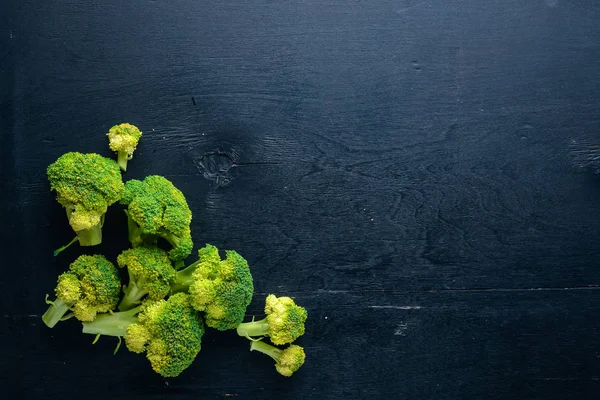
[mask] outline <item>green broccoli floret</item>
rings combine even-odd
[[[129,350],[136,353],[146,352],[146,356],[150,362],[153,370],[165,377],[175,377],[191,365],[201,348],[201,340],[204,333],[204,325],[199,315],[190,305],[188,295],[179,292],[165,300],[152,301],[147,299],[142,305],[127,311],[99,315],[94,321],[83,323],[83,333],[124,337]]]
[[[123,252],[117,258],[118,266],[122,268],[126,266],[129,276],[129,284],[123,288],[125,293],[123,299],[118,307],[120,311],[128,310],[140,304],[142,299],[147,295],[150,300],[159,300],[164,298],[171,292],[171,285],[175,282],[176,271],[172,266],[167,254],[165,251],[155,246],[140,246]]]
[[[250,348],[250,352],[255,350],[263,353],[273,358],[276,362],[276,370],[282,375],[288,377],[292,376],[304,363],[305,359],[305,353],[302,347],[297,345],[291,345],[284,349],[280,349],[263,342],[262,340],[252,341]]]
[[[135,180],[129,180],[125,185],[125,191],[120,203],[127,205],[129,237],[131,244],[135,247],[144,243],[149,244],[156,244],[158,237],[163,238],[171,244],[172,248],[169,252],[169,258],[178,265],[191,253],[193,246],[190,229],[192,215],[184,196],[170,181],[161,176],[148,176],[143,181]]]
[[[109,141],[109,146],[111,150],[118,153],[117,163],[123,171],[126,171],[128,160],[132,159],[136,147],[143,133],[135,126],[128,123],[121,123],[123,124],[113,126],[107,134]]]
[[[119,300],[121,286],[118,272],[115,266],[102,255],[82,255],[71,264],[69,270],[59,276],[55,291],[57,299],[52,302],[46,301],[51,305],[42,317],[43,322],[50,328],[54,327],[65,315],[70,309],[74,316],[81,321],[91,321],[95,319],[97,313],[107,312],[115,309]]]
[[[70,152],[61,156],[46,169],[51,188],[57,192],[57,200],[65,209],[71,226],[77,235],[71,243],[55,251],[56,255],[78,239],[81,246],[91,246],[100,244],[102,240],[102,227],[107,207],[119,200],[124,192],[124,186],[119,168],[115,161],[109,159],[96,154],[84,154],[76,152]]]
[[[237,328],[238,335],[250,338],[251,337],[268,336],[274,344],[280,345],[292,342],[305,333],[305,329],[304,325],[307,318],[307,313],[304,308],[295,304],[294,300],[289,297],[278,297],[271,294],[266,297],[265,308],[266,318],[260,320],[240,324]]]
[[[207,326],[223,331],[236,328],[243,320],[247,306],[251,301],[254,289],[252,276],[247,261],[235,251],[227,250],[225,259],[221,260],[218,249],[214,246],[208,244],[198,251],[199,260],[186,268],[177,272],[175,283],[172,288],[173,292],[189,292],[191,304],[196,310],[205,312],[205,322]]]

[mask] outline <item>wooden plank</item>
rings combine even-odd
[[[599,160],[600,36],[600,3],[552,0],[485,2],[473,0],[270,1],[220,2],[73,1],[43,2],[7,0],[0,15],[0,206],[4,216],[0,234],[3,250],[2,309],[3,377],[19,398],[66,398],[93,390],[89,397],[284,398],[584,399],[597,397],[600,369],[597,362],[600,210]],[[238,250],[251,264],[258,292],[248,314],[260,314],[262,297],[268,293],[290,294],[307,307],[311,317],[303,340],[310,361],[294,379],[277,377],[269,360],[246,352],[247,343],[231,333],[208,332],[199,361],[182,378],[165,382],[153,374],[143,357],[123,352],[113,358],[110,339],[91,346],[71,320],[51,331],[40,325],[44,294],[51,291],[57,276],[83,249],[74,248],[54,258],[49,254],[73,235],[46,182],[45,167],[64,152],[74,150],[111,155],[103,132],[121,120],[138,124],[145,134],[125,177],[129,179],[158,173],[172,180],[186,195],[194,215],[192,231],[197,247],[205,243]],[[124,215],[118,206],[108,211],[103,245],[93,249],[113,259],[127,246]]]
[[[586,398],[600,388],[597,360],[600,355],[595,343],[600,331],[594,321],[600,309],[600,289],[541,290],[479,290],[424,292],[337,292],[291,293],[298,303],[307,304],[310,317],[306,335],[299,340],[307,352],[306,365],[291,379],[278,376],[269,357],[249,352],[248,341],[232,332],[208,331],[203,340],[203,349],[192,367],[179,378],[166,381],[150,373],[145,356],[129,353],[123,349],[115,356],[111,355],[117,341],[113,338],[101,338],[97,344],[91,345],[93,337],[80,334],[80,325],[74,321],[63,322],[51,332],[39,322],[39,316],[4,316],[3,329],[21,338],[16,345],[20,352],[11,352],[9,360],[14,372],[20,372],[24,393],[56,398],[84,388],[94,388],[93,398],[107,396],[118,398],[134,395],[152,398],[176,394],[184,398],[201,395],[212,399],[229,395],[242,398],[283,396],[290,399],[313,398],[333,399],[343,396],[354,398],[392,397],[453,399],[458,398],[554,398],[559,395],[566,399]],[[258,293],[249,311],[260,317],[260,303],[264,293]],[[111,385],[97,385],[108,381]]]

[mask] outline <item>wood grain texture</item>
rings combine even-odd
[[[0,155],[3,261],[1,334],[3,347],[2,378],[20,399],[99,398],[373,399],[378,398],[441,399],[595,399],[599,394],[600,194],[597,147],[600,143],[600,3],[556,0],[522,1],[430,0],[312,1],[79,1],[43,2],[7,0],[0,15]],[[231,333],[208,332],[197,362],[183,376],[166,382],[153,374],[143,357],[122,352],[112,357],[114,342],[104,337],[94,347],[71,320],[50,331],[40,323],[44,295],[52,290],[57,275],[82,251],[74,248],[53,259],[50,252],[70,239],[70,228],[48,188],[44,168],[62,153],[72,150],[110,155],[104,132],[121,120],[137,124],[145,133],[126,175],[127,179],[162,173],[185,193],[194,214],[192,231],[197,247],[206,242],[239,251],[252,265],[257,292],[247,314],[259,316],[266,293],[290,294],[310,311],[307,332],[301,341],[307,352],[307,364],[290,380],[277,375],[270,361],[247,351],[248,344]],[[113,258],[127,246],[124,215],[116,206],[107,215],[104,243],[95,250]]]

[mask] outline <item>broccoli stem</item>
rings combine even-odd
[[[137,314],[141,311],[141,306],[126,311],[100,314],[92,322],[83,322],[83,327],[82,332],[88,334],[114,336],[120,337],[125,335],[128,326],[138,322]]]
[[[172,233],[162,230],[161,229],[160,236],[162,237],[169,242],[173,248],[177,247],[179,246],[181,242],[181,237],[177,236]]]
[[[260,352],[269,356],[278,363],[281,356],[282,350],[276,347],[270,345],[260,340],[255,340],[257,341],[252,341],[250,348],[250,352],[255,350]]]
[[[181,292],[188,292],[190,286],[193,282],[193,274],[201,261],[198,260],[187,267],[181,270],[177,271],[176,276],[175,282],[171,286],[171,290],[173,294]]]
[[[128,153],[126,152],[119,151],[118,153],[117,162],[122,171],[126,171],[127,167],[127,164],[129,157]]]
[[[169,253],[169,257],[171,258],[171,252],[175,249],[181,245],[181,243],[182,239],[178,236],[164,230],[159,231],[160,238],[161,237],[167,241],[172,247],[172,249]],[[184,260],[180,260],[176,262],[175,261],[173,267],[177,270],[181,269],[184,265]]]
[[[129,284],[124,290],[124,296],[121,302],[118,307],[119,311],[126,311],[138,306],[144,296],[148,294],[148,291],[140,288],[135,284],[135,282],[130,280]]]
[[[241,323],[237,328],[237,335],[245,337],[268,336],[269,334],[269,325],[266,318],[256,321]]]
[[[75,236],[68,244],[61,247],[53,251],[54,256],[56,256],[74,243],[78,241],[79,240],[78,236]]]
[[[67,204],[69,205],[65,205],[65,209],[67,216],[68,219],[70,220],[71,213],[75,211],[75,206],[71,204]]]
[[[128,218],[128,236],[129,240],[133,247],[136,247],[143,244],[143,239],[141,234],[141,230],[139,226],[131,217],[128,211],[126,209],[125,212]]]
[[[82,230],[76,232],[77,236],[79,240],[79,244],[82,246],[94,246],[100,244],[102,241],[102,224],[100,223],[90,229]]]
[[[70,306],[60,299],[56,299],[55,301],[50,303],[50,306],[46,312],[42,315],[42,320],[49,328],[53,328],[69,310]]]

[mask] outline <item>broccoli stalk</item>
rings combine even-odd
[[[171,285],[171,289],[172,293],[181,293],[179,292],[187,293],[194,280],[193,276],[195,271],[201,263],[201,260],[198,260],[183,269],[176,272],[175,282]]]
[[[128,310],[133,308],[140,303],[142,298],[148,294],[148,291],[139,287],[134,281],[130,281],[129,285],[125,287],[123,299],[121,301],[118,308],[121,312],[122,311]]]
[[[79,240],[79,236],[75,236],[69,243],[53,251],[53,255],[56,256],[67,248],[71,246],[71,245]]]
[[[100,244],[102,241],[102,224],[98,224],[91,228],[92,229],[87,229],[76,231],[76,236],[67,244],[53,251],[53,255],[56,256],[76,242],[78,241],[81,246],[94,246]]]
[[[258,351],[271,357],[276,361],[278,361],[281,355],[282,350],[276,347],[270,345],[266,343],[261,340],[251,341],[250,351]]]
[[[189,250],[186,255],[181,257],[187,257],[191,251],[191,248],[189,244],[190,238],[186,235],[190,235],[186,232],[186,233],[175,234],[164,229],[160,229],[158,232],[158,237],[161,237],[167,241],[171,245],[173,249],[177,249],[182,247],[189,248]],[[176,259],[175,261],[179,262],[179,266],[183,266],[183,259]]]
[[[250,337],[254,337],[269,336],[270,328],[267,318],[263,319],[240,324],[237,328],[237,332],[239,336]]]
[[[138,317],[137,317],[143,307],[141,305],[126,311],[124,311],[101,314],[96,317],[94,321],[88,322],[84,322],[82,332],[87,334],[102,335],[121,337],[125,336],[126,332],[128,326],[139,322]]]
[[[127,215],[128,221],[128,236],[129,240],[133,247],[140,246],[145,242],[142,238],[142,233],[140,228],[131,217],[128,211],[124,210],[125,214]]]
[[[127,163],[132,157],[132,155],[131,155],[125,151],[118,151],[117,156],[117,162],[120,167],[123,171],[126,171],[127,167]]]
[[[102,241],[102,224],[98,224],[90,229],[82,230],[77,232],[77,238],[81,246],[94,246],[100,244]]]
[[[70,310],[70,306],[65,302],[60,299],[56,299],[55,301],[46,300],[47,304],[50,304],[50,306],[47,310],[42,316],[42,320],[48,327],[52,327],[56,325],[60,320],[64,318],[65,314]]]

